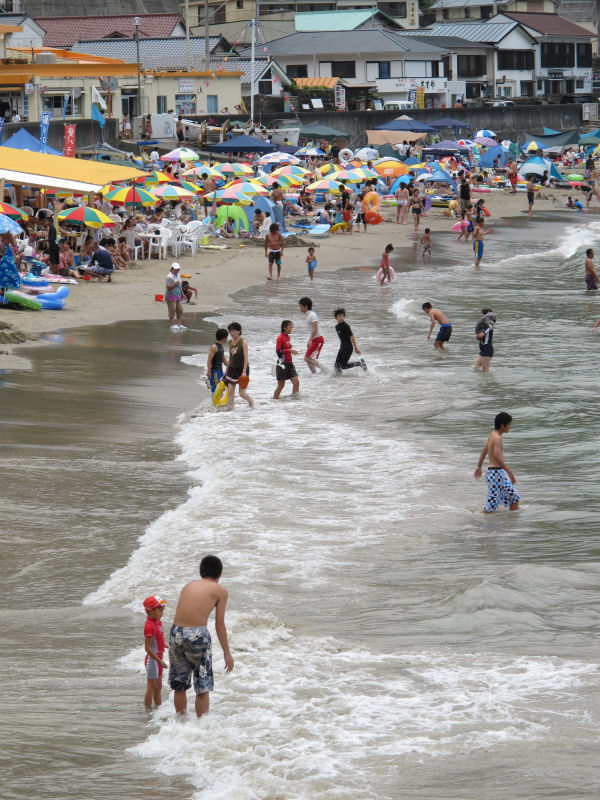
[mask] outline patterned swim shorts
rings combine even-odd
[[[170,633],[169,646],[169,683],[171,688],[176,691],[187,691],[191,686],[191,678],[192,672],[194,677],[194,690],[197,695],[203,694],[213,690],[214,684],[212,665],[212,656],[211,637],[207,627],[184,627],[177,625],[172,625]]]
[[[488,494],[484,512],[492,512],[496,511],[501,503],[507,507],[520,500],[520,496],[515,489],[505,470],[488,468],[486,472],[485,478],[488,485]]]

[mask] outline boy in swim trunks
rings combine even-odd
[[[477,481],[482,477],[482,465],[487,455],[490,462],[485,476],[488,487],[487,501],[483,511],[488,514],[496,511],[501,503],[512,511],[518,510],[520,497],[514,487],[517,480],[504,461],[502,434],[510,431],[512,416],[506,412],[501,412],[495,416],[494,429],[490,434],[481,452],[474,476]]]
[[[265,255],[268,259],[268,280],[272,280],[273,263],[277,264],[277,279],[280,279],[281,267],[281,261],[285,243],[282,235],[279,230],[278,223],[272,223],[265,237]]]
[[[163,630],[161,620],[166,601],[156,594],[145,599],[143,603],[147,616],[144,628],[145,650],[146,654],[145,661],[147,685],[144,702],[146,708],[151,711],[153,700],[156,706],[161,706],[162,672],[167,666],[163,659],[163,655],[165,647]]]
[[[423,247],[423,251],[422,255],[424,260],[426,253],[431,258],[431,243],[430,228],[425,228],[424,234],[421,239],[421,244]]]
[[[587,291],[595,291],[598,287],[598,277],[595,269],[593,260],[594,256],[594,250],[590,248],[586,250],[585,273],[585,278]]]
[[[314,279],[314,272],[317,266],[317,261],[315,257],[315,247],[308,247],[308,254],[306,260],[308,270],[308,274],[311,281]]]
[[[224,346],[228,338],[228,330],[220,328],[216,332],[215,343],[210,347],[208,355],[206,376],[209,380],[211,391],[214,392],[224,373],[223,369],[223,365],[228,366],[228,360],[224,352]]]
[[[302,297],[299,302],[300,310],[305,316],[309,332],[309,336],[307,344],[307,348],[304,359],[312,373],[316,373],[317,367],[323,371],[323,367],[319,364],[318,360],[324,343],[324,339],[317,314],[312,309],[312,300],[307,297]]]
[[[219,583],[223,568],[221,560],[217,556],[209,555],[203,558],[200,564],[200,580],[191,581],[181,591],[169,639],[169,683],[174,692],[174,704],[177,714],[185,714],[187,709],[187,691],[191,686],[192,672],[196,696],[195,708],[198,717],[209,711],[209,693],[214,687],[212,660],[211,637],[207,627],[208,618],[214,609],[216,633],[223,650],[226,672],[231,672],[235,664],[229,649],[225,621],[225,608],[229,593]]]
[[[473,231],[473,249],[475,256],[475,267],[479,267],[483,255],[484,247],[483,236],[487,235],[490,231],[484,231],[483,227],[484,222],[482,217],[477,217]]]
[[[434,344],[434,348],[444,350],[443,343],[449,341],[452,331],[452,325],[444,314],[438,309],[433,308],[431,303],[427,302],[422,305],[423,311],[430,317],[431,323],[427,339],[430,339],[436,323],[439,323],[440,327]]]

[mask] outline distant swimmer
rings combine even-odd
[[[585,273],[585,278],[587,289],[587,291],[593,291],[598,289],[598,278],[593,261],[594,255],[594,250],[590,248],[586,250]]]
[[[219,584],[223,569],[222,561],[216,556],[207,554],[200,563],[200,580],[190,581],[181,591],[170,633],[169,646],[169,683],[174,692],[174,704],[177,714],[185,714],[187,709],[187,691],[191,686],[192,673],[194,678],[195,708],[197,716],[201,716],[209,711],[209,693],[214,687],[211,636],[207,626],[209,616],[215,609],[215,629],[223,651],[226,673],[234,669],[234,661],[229,648],[225,620],[225,609],[228,597],[228,591]]]
[[[489,513],[496,511],[501,503],[512,511],[518,510],[520,497],[514,487],[516,480],[515,476],[505,463],[504,459],[502,435],[510,431],[512,420],[511,415],[506,412],[502,412],[496,415],[494,423],[494,429],[489,435],[480,455],[474,474],[475,479],[479,480],[482,475],[482,467],[486,457],[490,460],[485,477],[488,487],[488,492],[486,504],[483,511]]]
[[[341,374],[343,370],[350,369],[356,367],[362,367],[366,372],[367,366],[363,358],[358,361],[350,362],[349,359],[355,351],[357,355],[361,355],[351,328],[345,320],[345,308],[339,308],[335,310],[334,315],[337,323],[335,327],[340,340],[340,347],[336,357],[334,368],[337,374]]]
[[[483,373],[489,372],[490,364],[492,358],[494,354],[494,350],[492,342],[494,327],[496,319],[492,309],[484,308],[481,312],[481,319],[476,323],[475,330],[475,335],[479,345],[479,354],[475,360],[474,367],[476,370],[480,368]]]
[[[312,309],[312,301],[309,297],[304,297],[299,300],[300,311],[304,314],[309,332],[309,337],[307,343],[307,348],[304,359],[312,373],[316,373],[316,368],[323,369],[318,360],[324,343],[324,339],[321,328],[319,319],[316,313]]]
[[[290,336],[293,328],[293,323],[289,320],[284,320],[281,324],[281,332],[277,339],[275,348],[278,359],[276,367],[277,386],[272,399],[278,399],[284,387],[286,381],[290,380],[292,384],[292,394],[298,393],[299,389],[299,380],[292,356],[299,352],[292,348]]]
[[[427,339],[429,340],[434,329],[436,322],[440,325],[439,331],[434,343],[434,349],[444,350],[443,343],[449,341],[452,331],[452,326],[447,317],[438,309],[433,308],[430,302],[425,302],[422,306],[423,311],[430,317],[431,323]]]

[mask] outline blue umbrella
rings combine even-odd
[[[12,249],[8,244],[0,261],[0,287],[3,289],[20,288],[21,281],[16,263]]]
[[[0,234],[10,233],[16,235],[20,234],[24,231],[19,224],[6,215],[0,214]]]

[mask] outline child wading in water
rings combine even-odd
[[[424,234],[421,238],[421,244],[423,248],[423,252],[422,254],[424,260],[426,253],[431,258],[431,243],[430,228],[425,228]]]
[[[317,261],[315,257],[315,247],[308,247],[308,254],[306,260],[308,271],[308,275],[311,281],[314,279],[314,271],[317,266]]]
[[[389,259],[389,255],[394,249],[392,244],[388,244],[385,248],[384,252],[381,259],[380,265],[381,275],[380,280],[380,284],[383,286],[386,280],[389,282],[391,281],[391,277]]]
[[[152,709],[153,700],[156,706],[161,706],[162,674],[167,665],[163,660],[163,656],[165,648],[163,629],[161,620],[166,601],[156,594],[145,599],[143,603],[147,616],[144,628],[144,633],[146,657],[145,661],[147,681],[147,685],[144,702],[147,709]]]

